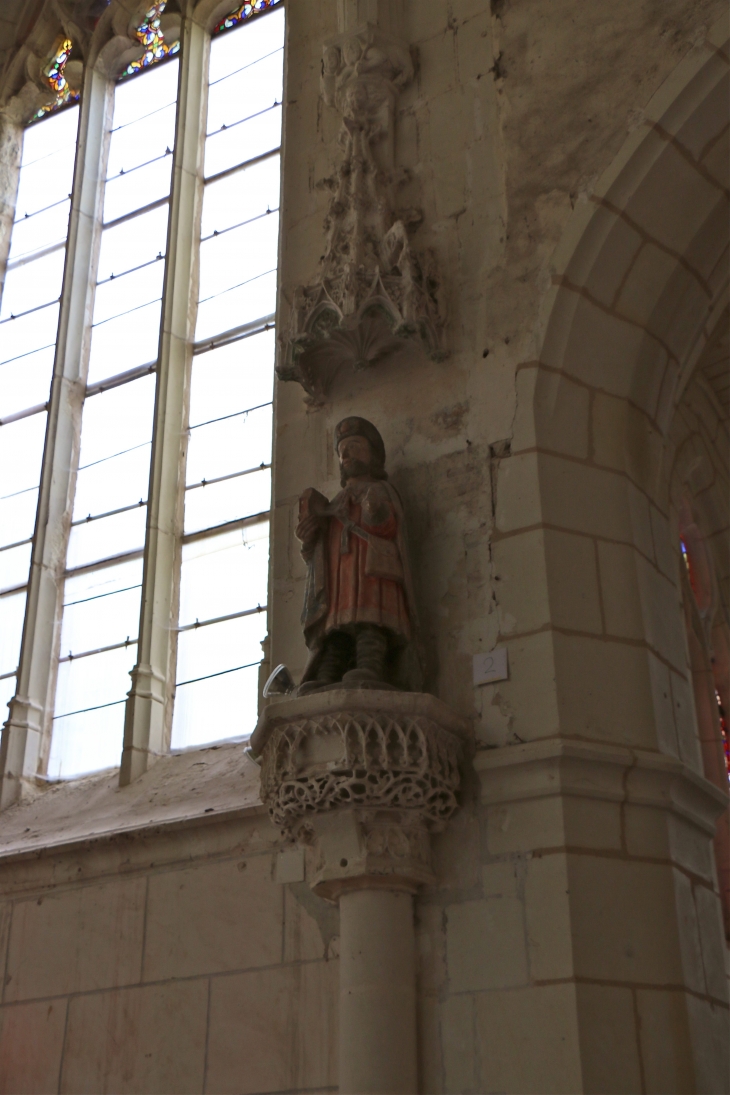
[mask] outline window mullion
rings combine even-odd
[[[176,574],[178,556],[185,415],[197,286],[196,270],[202,182],[201,177],[207,86],[206,82],[209,41],[204,29],[189,16],[184,19],[180,55],[180,75],[165,283],[163,297],[159,364],[154,419],[137,663],[132,673],[132,686],[127,703],[120,780],[124,786],[147,770],[150,758],[166,752],[174,682],[174,633],[172,628],[177,585]]]
[[[37,774],[54,682],[54,648],[74,476],[82,398],[79,381],[84,380],[87,358],[86,326],[92,303],[93,281],[92,273],[100,229],[104,149],[111,90],[106,75],[87,68],[82,95],[72,204],[67,239],[67,250],[53,378],[48,409],[48,418],[16,696],[11,702],[0,754],[0,809],[20,799],[23,783]]]

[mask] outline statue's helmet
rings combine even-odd
[[[385,462],[385,447],[381,435],[375,426],[366,419],[356,416],[351,416],[339,422],[335,430],[335,451],[339,454],[339,444],[348,437],[357,436],[363,437],[370,443],[374,461],[380,471],[384,470]]]

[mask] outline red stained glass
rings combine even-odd
[[[216,34],[234,27],[255,15],[271,8],[281,1],[279,0],[250,0],[242,4],[217,24],[213,29],[212,34]]]
[[[716,689],[715,694],[717,702],[723,749],[728,780],[730,781],[730,737],[727,718],[719,694]]]

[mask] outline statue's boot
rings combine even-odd
[[[353,649],[353,640],[351,636],[339,631],[332,631],[325,638],[323,651],[316,672],[315,678],[300,685],[297,690],[297,695],[302,696],[339,682],[343,679],[343,675],[348,665],[352,663]]]
[[[373,625],[360,625],[355,637],[356,649],[356,668],[345,673],[342,678],[343,683],[350,684],[377,682],[385,682],[385,665],[388,649],[388,637],[384,630]]]

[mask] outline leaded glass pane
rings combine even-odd
[[[34,488],[0,498],[0,546],[12,543],[16,543],[31,537],[34,531],[38,493],[38,489]]]
[[[200,620],[212,619],[262,606],[266,603],[268,560],[268,522],[264,522],[242,529],[237,529],[183,544],[180,601],[180,626]],[[178,680],[183,679],[178,671]]]
[[[161,304],[158,300],[95,326],[92,330],[91,349],[88,377],[89,385],[137,366],[155,362],[158,350]]]
[[[0,361],[8,361],[18,358],[39,349],[54,345],[57,331],[59,307],[56,303],[26,315],[3,321],[0,325]]]
[[[66,240],[70,207],[70,200],[64,200],[18,222],[14,226],[9,258],[9,267],[21,259],[36,255],[53,246],[61,246]]]
[[[164,262],[155,261],[147,265],[123,275],[102,283],[97,288],[94,309],[94,324],[102,323],[111,318],[129,312],[143,305],[161,299],[164,273]]]
[[[201,237],[205,239],[214,234],[278,208],[280,181],[280,158],[278,154],[273,154],[265,159],[211,182],[206,186],[201,229]]]
[[[243,282],[248,283],[261,275],[276,270],[279,214],[274,212],[205,240],[200,246],[200,299],[205,300]]]
[[[269,109],[262,113],[209,136],[206,142],[205,161],[205,174],[206,178],[217,174],[238,164],[273,151],[279,147],[281,138],[281,106],[276,106]]]
[[[272,397],[275,347],[275,333],[271,330],[229,344],[214,350],[195,356],[193,364],[190,400],[190,425],[194,426],[233,413],[270,402]]]
[[[173,61],[154,68],[144,74],[144,79],[125,80],[117,85],[115,91],[113,127],[117,129],[150,115],[176,101],[178,82],[178,61]]]
[[[260,643],[266,637],[266,612],[261,612],[181,632],[178,638],[178,681],[182,682],[223,672],[259,662],[262,655]]]
[[[55,350],[55,346],[50,346],[5,364],[0,364],[0,418],[5,418],[24,409],[45,403],[48,399],[52,374]]]
[[[209,82],[213,84],[239,70],[254,61],[282,47],[284,42],[285,23],[283,8],[262,18],[255,18],[243,28],[233,33],[224,34],[214,38],[211,47],[209,74]],[[247,5],[241,7],[260,10],[259,5]]]
[[[188,453],[187,474],[187,484],[197,483],[269,463],[271,458],[272,420],[270,405],[191,429]]]
[[[134,211],[144,205],[149,204],[163,198],[169,193],[171,176],[172,156],[166,155],[129,172],[108,180],[105,187],[104,206],[104,221],[109,222]]]
[[[0,550],[0,591],[16,587],[25,583],[27,579],[31,553],[31,543],[26,543],[14,548]]]
[[[141,550],[144,542],[146,515],[146,505],[131,510],[94,520],[72,527],[70,535],[67,559],[67,567],[72,568],[81,566],[129,551]]]
[[[71,108],[57,115],[43,119],[43,125],[35,125],[24,131],[21,169],[16,200],[15,219],[19,223],[27,216],[69,198],[72,186],[79,108]]]
[[[65,259],[65,249],[60,249],[33,261],[9,270],[6,276],[0,312],[0,320],[25,312],[56,300],[60,297]]]
[[[122,748],[125,706],[125,696],[111,705],[62,717],[54,718],[48,769],[48,776],[52,779],[68,779],[98,770],[118,766]],[[128,675],[136,656],[136,646],[130,646],[129,651],[123,651],[126,660],[114,679],[119,689],[124,688],[128,691],[130,682]],[[100,668],[96,661],[107,656],[105,654],[70,664],[84,667],[91,675]],[[77,683],[79,695],[84,693],[85,680],[82,676]],[[92,661],[91,667],[84,664]]]
[[[97,595],[65,603],[61,641],[61,653],[63,657],[117,644],[129,638],[136,640],[139,620],[141,583],[134,586],[102,595]],[[73,596],[73,590],[66,589],[66,597]]]
[[[271,497],[271,473],[269,468],[213,483],[187,489],[185,501],[185,533],[192,533],[236,519],[250,516],[268,511]]]
[[[6,499],[10,496],[37,486],[39,482],[46,423],[46,413],[39,413],[28,417],[0,426],[0,499]]]
[[[12,595],[0,597],[0,676],[17,670],[20,649],[26,599],[26,593],[22,592]],[[4,715],[0,710],[0,719]]]
[[[272,323],[276,304],[276,294],[277,276],[275,269],[270,272],[256,277],[204,301],[199,303],[195,337],[198,342],[206,340],[236,324],[244,325],[258,319]]]
[[[131,450],[79,469],[74,504],[74,521],[147,502],[151,441]]]
[[[107,171],[107,177],[110,179],[157,158],[171,153],[174,145],[176,104],[172,103],[137,121],[118,129],[114,129],[112,133]]]
[[[255,714],[257,707],[259,666],[254,665],[244,669],[177,686],[176,691],[171,745],[172,749],[182,749],[205,744],[226,738],[244,737],[250,735],[255,726]]]
[[[166,204],[132,218],[104,231],[102,237],[98,273],[98,281],[105,281],[112,276],[116,277],[164,255],[166,248],[168,205]]]
[[[250,64],[210,87],[207,126],[207,133],[212,133],[243,119],[248,118],[282,102],[282,87],[283,73],[280,46],[276,51]]]
[[[14,675],[0,680],[0,724],[4,723],[8,716],[7,706],[15,694],[16,688],[16,677]]]

